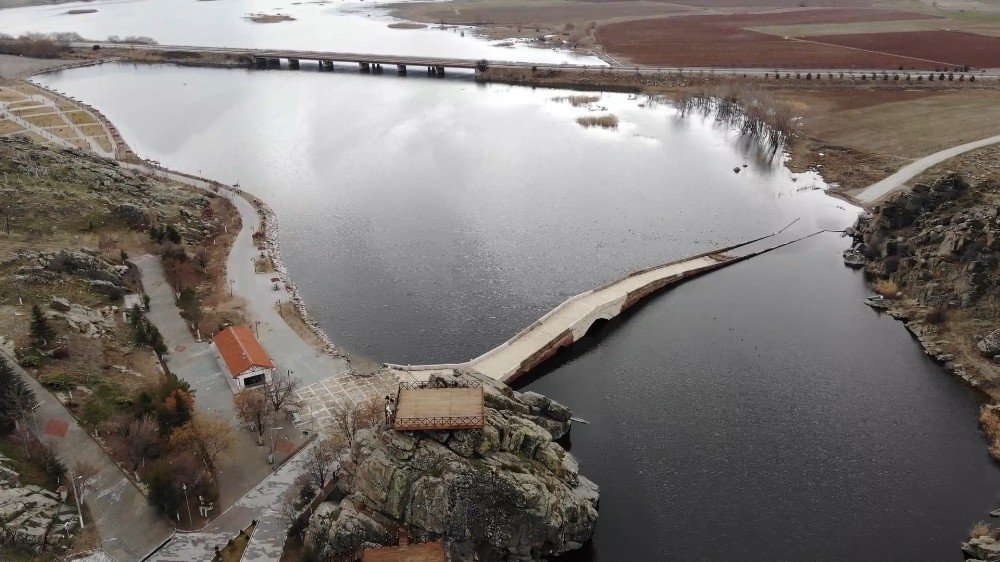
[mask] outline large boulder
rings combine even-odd
[[[971,538],[968,542],[962,544],[962,551],[966,558],[978,560],[985,562],[1000,562],[1000,543],[993,536],[984,536],[982,537]]]
[[[553,431],[561,435],[568,431],[571,413],[566,407],[535,393],[516,393],[504,385],[469,372],[443,377],[448,385],[457,382],[483,384],[485,403],[485,427],[481,430],[467,430],[402,433],[386,429],[359,431],[355,437],[356,454],[352,475],[342,469],[339,475],[348,495],[338,509],[329,506],[310,519],[306,543],[321,557],[334,558],[349,554],[361,540],[388,545],[399,527],[405,527],[415,540],[447,540],[453,559],[504,560],[539,560],[579,548],[590,538],[597,520],[598,487],[580,474],[575,460],[553,438]]]
[[[977,346],[980,352],[987,357],[996,360],[1000,359],[1000,329],[998,329],[993,331],[980,341],[978,342]]]

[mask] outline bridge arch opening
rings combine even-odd
[[[605,327],[610,321],[610,319],[601,317],[594,320],[588,328],[583,337],[594,337],[600,334]]]

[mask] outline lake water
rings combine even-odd
[[[858,211],[825,195],[816,175],[791,173],[708,119],[680,116],[669,106],[621,94],[605,94],[585,108],[556,100],[569,92],[476,84],[467,76],[439,79],[335,73],[199,69],[118,64],[40,76],[39,82],[81,98],[107,113],[138,153],[172,167],[240,184],[269,202],[278,214],[283,255],[311,310],[335,343],[381,360],[413,363],[468,359],[497,344],[567,297],[636,269],[772,232],[798,218],[788,235],[845,227]],[[900,324],[879,316],[859,302],[867,293],[859,274],[844,268],[838,256],[847,241],[828,234],[699,278],[656,298],[522,383],[566,403],[591,424],[576,424],[571,443],[584,472],[602,486],[601,516],[595,542],[573,558],[587,560],[959,560],[958,544],[969,525],[995,506],[999,475],[976,428],[976,400],[925,358]],[[617,130],[585,129],[575,119],[610,112],[621,120]]]
[[[103,40],[110,36],[148,36],[162,44],[225,47],[281,48],[352,53],[395,54],[546,63],[567,63],[605,65],[599,58],[562,51],[536,48],[519,42],[511,46],[498,46],[501,42],[477,38],[468,27],[451,27],[447,29],[394,29],[387,26],[400,20],[392,18],[377,2],[344,1],[320,2],[277,0],[101,0],[0,10],[0,33],[15,35],[27,32],[75,32],[88,39]],[[267,24],[254,23],[244,16],[255,13],[282,14],[297,18],[293,21]],[[70,15],[66,12],[76,9],[98,10],[94,13]]]
[[[230,70],[108,65],[39,77],[41,83],[71,93],[102,109],[139,153],[175,168],[239,184],[268,201],[279,217],[282,255],[312,312],[336,343],[368,356],[397,363],[457,361],[472,358],[500,343],[566,298],[635,270],[773,232],[799,217],[795,232],[845,227],[855,213],[822,193],[816,175],[792,174],[778,163],[756,160],[736,136],[699,117],[680,118],[672,108],[621,94],[604,94],[591,111],[554,99],[570,92],[475,84],[469,79],[437,79],[336,73]],[[608,113],[618,115],[618,130],[583,129],[576,117]]]
[[[570,445],[585,474],[601,485],[600,519],[592,545],[568,561],[615,562],[622,560],[812,560],[957,561],[969,527],[999,505],[1000,474],[977,427],[978,403],[969,391],[925,356],[900,323],[861,304],[869,293],[860,273],[846,268],[838,258],[846,243],[837,234],[826,234],[709,274],[668,291],[557,358],[520,385],[564,402],[590,424],[574,423]]]

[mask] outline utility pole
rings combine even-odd
[[[73,489],[75,501],[78,512],[78,516],[81,530],[84,528],[84,521],[82,515],[80,496],[82,492],[83,483],[81,481],[79,491],[76,484],[76,480],[82,480],[82,475],[77,475],[71,478],[70,483]]]
[[[186,483],[182,483],[182,488],[184,492],[186,505],[189,518],[189,524],[193,524],[188,496]]]

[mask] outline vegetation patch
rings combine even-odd
[[[616,129],[619,123],[618,118],[614,115],[595,116],[586,116],[577,118],[577,123],[586,128],[597,127],[608,129]]]

